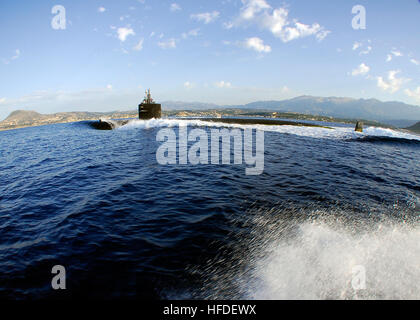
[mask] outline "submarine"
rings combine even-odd
[[[145,91],[145,96],[142,102],[138,106],[138,119],[142,120],[159,119],[161,118],[162,111],[161,110],[161,104],[156,103],[153,99],[151,95],[150,89]],[[112,130],[120,126],[127,124],[131,120],[112,120],[108,119],[104,120],[100,119],[91,123],[92,127],[99,130]]]
[[[145,93],[145,97],[142,102],[138,107],[138,116],[140,120],[158,119],[161,118],[161,104],[155,103],[151,96],[150,89],[148,89]]]
[[[253,125],[288,125],[310,127],[318,127],[328,129],[333,129],[329,127],[311,123],[284,120],[253,118],[225,118],[219,117],[215,118],[195,117],[189,117],[182,120],[197,120],[230,124]],[[150,89],[145,91],[145,96],[142,102],[138,106],[138,119],[141,120],[160,119],[162,116],[162,106],[154,101],[151,95]],[[98,121],[94,121],[89,124],[94,128],[100,130],[112,130],[127,124],[131,119],[114,120],[108,119],[104,120],[100,119]],[[356,124],[355,131],[359,132],[363,132],[363,123],[359,120]]]

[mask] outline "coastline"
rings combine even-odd
[[[304,114],[276,113],[274,117],[271,111],[262,112],[256,117],[253,110],[247,110],[233,109],[221,110],[209,109],[196,111],[186,110],[170,110],[162,112],[165,118],[192,119],[215,122],[243,124],[246,125],[258,124],[267,125],[288,125],[297,126],[318,127],[331,129],[330,123],[341,123],[355,125],[358,120],[362,121],[365,127],[371,126],[376,127],[380,127],[413,134],[419,135],[419,132],[405,128],[397,128],[389,125],[374,121],[369,121],[361,119],[344,119],[329,117]],[[135,118],[135,111],[102,113],[74,112],[55,114],[39,114],[37,113],[28,115],[26,111],[18,111],[18,117],[10,118],[13,114],[4,120],[0,122],[0,132],[4,131],[43,126],[53,124],[75,123],[85,121],[91,121],[94,123],[100,119],[102,120],[125,121]],[[311,123],[303,121],[317,121],[318,124]],[[325,123],[325,126],[318,123]]]

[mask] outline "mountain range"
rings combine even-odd
[[[276,101],[258,101],[242,105],[221,105],[197,103],[193,103],[173,102],[169,101],[162,103],[165,109],[171,110],[182,109],[236,108],[247,109],[273,110],[279,112],[292,112],[341,118],[363,119],[382,122],[399,127],[406,127],[412,125],[420,120],[420,106],[410,105],[401,102],[393,101],[385,102],[375,99],[360,99],[337,97],[322,97],[310,96],[304,95],[292,99]]]
[[[346,119],[360,119],[380,122],[402,128],[412,126],[420,120],[420,106],[410,105],[398,101],[384,102],[374,99],[358,99],[338,97],[325,97],[302,96],[291,99],[276,101],[258,101],[242,105],[220,105],[208,103],[192,102],[181,102],[167,101],[161,103],[163,111],[178,110],[202,110],[235,109],[269,111],[274,111],[280,113],[296,113],[308,115],[322,116]],[[100,112],[63,112],[47,115],[38,113],[34,111],[14,111],[4,120],[0,122],[0,128],[14,128],[26,126],[47,124],[52,123],[67,122],[98,119],[102,117],[118,119],[118,118],[137,117],[137,111],[132,110],[124,112],[122,111],[99,113]]]
[[[405,129],[409,129],[407,130],[415,132],[417,133],[420,133],[420,122],[417,122],[416,124]]]

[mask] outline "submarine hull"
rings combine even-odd
[[[144,120],[150,119],[154,118],[157,119],[161,118],[161,104],[156,104],[154,103],[148,104],[143,103],[139,105],[139,119]]]
[[[102,120],[101,119],[97,121],[93,121],[89,123],[91,127],[92,127],[98,130],[112,130],[116,128],[124,125],[128,123],[130,121],[128,120],[112,120],[108,119]]]

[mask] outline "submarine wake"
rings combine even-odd
[[[239,244],[235,249],[234,258],[227,262],[226,257],[213,261],[202,273],[210,275],[206,277],[206,289],[198,294],[211,299],[345,299],[420,299],[420,224],[418,212],[408,209],[398,218],[385,218],[355,217],[356,212],[346,209],[302,209],[281,207],[277,208],[256,210],[252,212],[252,218],[239,224],[247,230],[238,236]],[[364,289],[356,290],[352,284],[354,273],[359,268],[365,270],[366,281]],[[383,209],[389,212],[395,209]]]
[[[135,119],[129,120],[122,125],[117,126],[116,129],[121,130],[146,129],[181,126],[202,127],[213,127],[218,128],[222,127],[243,129],[248,128],[252,128],[262,130],[268,132],[273,132],[297,135],[298,136],[318,138],[326,138],[350,140],[354,139],[356,142],[358,138],[375,137],[385,137],[394,138],[394,140],[402,139],[416,142],[420,140],[420,136],[418,135],[390,129],[375,127],[367,127],[363,133],[355,132],[352,125],[345,127],[333,127],[329,128],[323,127],[312,127],[289,125],[244,124],[238,123],[227,123],[217,122],[217,118],[213,121],[209,121],[197,119],[178,119],[174,118],[168,119],[163,118],[159,119],[141,120]],[[322,126],[322,121],[318,123]]]

